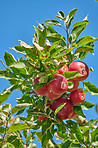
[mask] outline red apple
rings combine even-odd
[[[70,115],[72,116],[67,119],[72,119],[76,118],[77,114],[78,115],[74,110],[73,113],[74,114]]]
[[[42,95],[46,95],[45,94],[47,90],[47,85],[44,85],[44,86],[38,89],[39,90],[34,90],[36,94]],[[41,78],[39,77],[38,77],[34,79],[34,84],[38,83],[38,80]]]
[[[75,80],[79,81],[83,81],[84,80],[88,77],[89,73],[89,68],[88,67],[84,62],[80,61],[76,61],[72,62],[69,66],[69,71],[77,71],[81,74],[83,75],[83,76],[75,78]]]
[[[52,92],[51,87],[49,87],[51,85],[48,85],[48,89],[47,90],[45,96],[50,99],[54,100],[60,97],[62,95],[58,94],[54,94],[56,93]]]
[[[57,80],[54,80],[49,83],[49,87],[50,87],[52,92],[56,94],[60,95],[66,92],[68,87],[68,83],[67,80],[63,75],[59,74],[55,74],[53,77]]]
[[[77,89],[79,85],[79,81],[77,81],[73,79],[69,79],[68,82],[72,82],[73,83],[73,87],[69,89],[67,89],[68,92],[72,92]]]
[[[38,116],[38,119],[39,121],[48,119],[47,116]],[[46,106],[49,106],[50,110],[51,108],[51,104],[48,100]]]
[[[74,104],[79,104],[83,103],[83,102],[85,99],[85,94],[83,90],[79,88],[74,91],[70,93],[70,101]]]
[[[59,69],[58,68],[59,74],[63,74],[63,73],[68,71],[68,68],[66,64],[64,65]],[[58,62],[61,63],[63,63],[63,61]]]
[[[60,104],[67,103],[65,105],[57,114],[58,119],[64,120],[68,118],[72,115],[73,111],[73,105],[70,100],[69,100],[65,97],[61,97],[57,99],[56,99],[51,106],[51,108],[54,112]]]

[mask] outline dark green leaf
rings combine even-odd
[[[60,21],[54,20],[48,20],[44,22],[41,24],[52,25],[60,26],[62,25],[58,22]]]
[[[64,140],[62,147],[63,148],[69,148],[72,142],[70,139],[71,138],[66,138],[66,140]]]
[[[24,103],[19,104],[15,105],[12,109],[12,114],[13,114],[18,111],[22,110],[34,104]]]
[[[51,127],[51,124],[53,123],[49,122],[45,124],[42,126],[42,135],[46,134]]]
[[[8,66],[9,66],[15,63],[16,63],[16,61],[13,55],[9,53],[6,51],[5,52],[4,58],[6,62],[7,67]]]
[[[58,16],[55,17],[57,17],[61,20],[65,20],[65,18],[66,20],[65,15],[63,11],[58,11]]]
[[[84,37],[83,37],[76,42],[77,45],[80,46],[93,42],[97,40],[98,40],[98,38],[95,38],[91,36],[86,36]]]
[[[5,128],[4,127],[0,127],[0,133],[5,133]]]
[[[72,43],[76,41],[80,33],[86,28],[86,24],[84,24],[73,28],[73,30],[72,30],[70,38],[71,42]],[[79,46],[81,45],[76,44]],[[83,43],[83,45],[84,45],[84,44]]]
[[[89,82],[83,82],[84,87],[89,91],[91,95],[98,95],[98,87],[93,84]]]
[[[47,29],[45,25],[44,28],[45,29],[41,29],[39,28],[34,26],[37,36],[37,40],[39,45],[42,47],[44,47],[44,46],[46,39],[47,33]]]
[[[91,140],[92,142],[97,141],[98,141],[98,126],[91,134]]]
[[[70,120],[68,121],[67,122],[67,126],[70,127],[72,133],[75,134],[76,137],[81,144],[82,142],[82,138],[83,140],[82,134],[79,128],[77,123]]]
[[[87,110],[93,107],[95,104],[92,103],[87,101],[84,101],[81,105],[82,110]]]
[[[66,17],[65,24],[67,28],[69,28],[72,22],[72,21],[74,18],[75,13],[78,9],[77,8],[72,10],[71,10]]]
[[[85,118],[86,117],[83,112],[81,106],[75,105],[74,104],[74,109],[77,113],[79,115]]]

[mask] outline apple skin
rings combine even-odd
[[[34,90],[36,94],[43,95],[45,95],[46,90],[47,92],[47,87],[49,86],[45,85],[44,86],[38,89],[39,90]],[[39,77],[38,77],[34,79],[34,84],[38,83],[38,80],[41,78]]]
[[[46,97],[50,99],[54,100],[60,97],[62,95],[60,94],[56,94],[53,92],[52,91],[50,85],[48,85],[48,88],[45,94]]]
[[[76,118],[78,114],[74,111],[73,110],[73,115],[72,113],[71,117],[67,118],[69,119],[73,119]]]
[[[60,104],[66,103],[64,107],[57,113],[57,118],[63,120],[68,119],[73,113],[73,105],[70,100],[69,100],[65,97],[61,97],[57,99],[56,99],[51,106],[51,108],[54,112]]]
[[[49,87],[50,87],[52,92],[55,94],[61,95],[62,94],[66,92],[68,88],[68,81],[67,80],[63,75],[59,74],[56,74],[52,76],[57,80],[53,80],[49,83]]]
[[[69,79],[68,82],[72,82],[73,84],[73,88],[69,89],[67,89],[68,92],[72,92],[77,89],[79,85],[79,81],[77,81],[73,79]]]
[[[83,90],[79,88],[74,91],[70,93],[70,100],[73,104],[77,104],[78,105],[82,103],[83,103],[83,102],[85,99],[85,94]]]
[[[38,120],[40,121],[48,119],[47,116],[38,116]],[[51,108],[51,104],[48,100],[46,106],[49,106],[50,110]]]
[[[83,81],[84,80],[88,77],[89,73],[89,68],[88,67],[84,62],[80,61],[76,61],[72,62],[69,66],[69,71],[77,71],[84,76],[79,77],[76,77],[75,80],[79,81]]]

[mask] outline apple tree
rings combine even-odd
[[[21,58],[16,59],[12,54],[7,51],[5,51],[4,59],[6,64],[1,60],[0,60],[6,70],[0,70],[0,78],[6,79],[10,82],[11,86],[9,88],[5,88],[3,92],[0,95],[0,148],[35,148],[37,147],[34,141],[37,136],[43,148],[67,148],[71,147],[96,148],[98,147],[98,120],[94,119],[87,121],[86,116],[84,113],[84,110],[88,110],[94,106],[95,104],[85,100],[87,92],[93,95],[98,95],[98,87],[93,84],[89,81],[90,73],[93,72],[93,68],[88,66],[84,61],[86,57],[89,53],[94,54],[94,41],[98,40],[98,38],[95,38],[89,35],[80,38],[79,36],[86,27],[89,22],[86,16],[82,21],[72,24],[73,19],[75,14],[78,9],[73,9],[65,16],[64,11],[58,11],[58,15],[56,16],[57,20],[47,20],[42,23],[38,23],[38,27],[34,26],[35,32],[33,36],[32,45],[29,45],[23,41],[19,40],[20,42],[20,46],[15,46],[10,48],[10,49],[22,54]],[[16,95],[17,104],[13,107],[10,103],[5,103],[11,94],[13,90],[21,91],[22,95],[19,99]],[[63,36],[56,31],[59,26],[63,31],[67,35]]]

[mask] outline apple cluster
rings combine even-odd
[[[55,101],[51,104],[50,102],[47,102],[47,106],[55,112],[55,111],[58,107],[60,105],[64,103],[66,104],[64,106],[57,114],[58,119],[64,120],[65,119],[72,119],[76,117],[77,115],[77,114],[74,110],[73,104],[79,105],[80,104],[85,100],[85,95],[84,91],[80,88],[78,88],[79,84],[79,81],[83,81],[84,80],[88,77],[89,73],[89,69],[87,65],[84,62],[80,61],[73,61],[69,66],[69,68],[66,64],[59,69],[57,74],[56,74],[52,76],[56,79],[54,80],[52,80],[47,86],[47,84],[35,91],[37,93],[35,94],[44,95],[48,98],[53,100]],[[68,71],[77,71],[83,76],[76,77],[72,79],[67,80],[62,74]],[[71,93],[69,95],[70,97],[68,98],[62,95],[67,91]],[[73,83],[73,87],[72,88],[68,88],[68,82],[72,82]],[[48,118],[46,117],[39,116],[38,119],[39,120],[45,120]],[[40,77],[38,77],[34,79],[34,84],[38,83]]]

